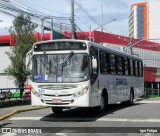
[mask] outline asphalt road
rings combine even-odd
[[[160,135],[160,108],[160,104],[153,103],[151,104],[136,104],[130,107],[118,104],[110,105],[106,112],[100,114],[96,113],[94,109],[84,109],[78,108],[69,110],[65,110],[62,114],[58,115],[53,114],[50,108],[38,110],[19,113],[3,121],[5,128],[11,128],[15,130],[21,128],[24,133],[30,132],[30,134],[23,134],[29,136],[34,132],[40,133],[35,135],[44,135],[48,136],[52,135],[63,136],[73,135],[74,136],[79,135],[83,136],[86,135],[90,136],[93,135],[97,136],[101,135],[116,136],[138,136],[136,135],[145,136],[151,136]],[[21,136],[23,132],[19,132],[8,135],[3,133],[2,136]],[[153,134],[153,132],[159,132],[158,134]]]

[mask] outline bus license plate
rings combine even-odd
[[[62,102],[61,99],[53,99],[52,102],[55,103],[61,103]]]

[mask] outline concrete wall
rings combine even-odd
[[[6,69],[11,63],[8,57],[5,52],[8,51],[6,52],[10,51],[10,46],[1,46],[0,49],[0,88],[12,88],[16,87],[14,83],[14,79],[13,78],[8,76],[4,73],[4,69]]]

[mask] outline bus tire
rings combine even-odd
[[[133,87],[130,92],[129,99],[129,100],[121,102],[122,105],[130,106],[134,104],[134,100],[133,102],[134,96],[134,94]]]
[[[52,107],[52,110],[54,114],[61,114],[63,110],[63,108],[59,107]]]
[[[101,113],[105,111],[107,106],[107,104],[104,93],[101,95],[100,106],[98,106],[96,111],[99,113]]]
[[[129,99],[130,100],[126,101],[126,104],[130,106],[134,104],[134,100],[133,102],[134,98],[134,94],[133,89],[131,89]]]
[[[134,95],[133,91],[134,90],[130,91],[130,95],[128,103],[129,105],[133,105],[134,103],[133,99],[134,101]]]

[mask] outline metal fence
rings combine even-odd
[[[160,89],[147,88],[146,87],[144,91],[145,93],[144,97],[147,98],[153,98],[160,97]]]
[[[31,100],[31,88],[0,88],[0,107],[9,107],[7,106],[11,107],[9,106],[19,105],[30,104]],[[24,89],[23,93],[20,93],[20,89]]]
[[[31,88],[25,89],[27,88],[0,88],[0,101],[3,101],[7,99],[9,100],[12,99],[17,99],[22,98],[20,99],[25,98],[30,98],[30,96]],[[20,89],[24,89],[24,90],[21,96]]]

